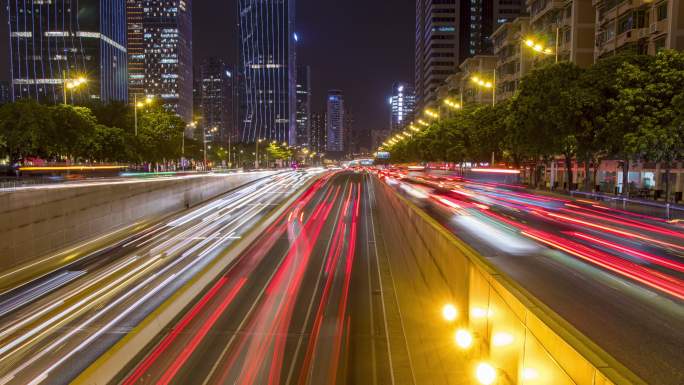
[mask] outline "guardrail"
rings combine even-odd
[[[447,299],[454,304],[453,314],[458,316],[450,326],[431,325],[427,314],[405,314],[403,318],[421,320],[405,327],[409,333],[424,333],[420,329],[441,328],[446,345],[453,344],[455,327],[462,331],[462,336],[456,335],[456,344],[470,347],[466,353],[455,347],[443,354],[458,355],[464,368],[450,368],[449,372],[466,373],[477,376],[481,383],[491,383],[511,385],[539,383],[559,385],[601,385],[646,384],[642,380],[528,292],[524,288],[412,203],[374,177],[377,194],[379,225],[394,241],[386,245],[391,264],[396,264],[393,274],[398,285],[396,296],[400,307],[406,311],[416,308],[425,309]],[[412,347],[416,355],[425,354],[422,361],[427,361],[435,352],[421,352],[420,343]],[[412,282],[407,288],[401,289],[402,282]],[[410,264],[403,276],[400,267]]]
[[[684,220],[684,206],[675,204],[652,202],[644,200],[604,194],[599,193],[576,191],[570,191],[570,195],[574,198],[580,197],[584,199],[589,199],[604,203],[613,208],[620,209],[646,215],[662,218],[669,220],[677,219]]]

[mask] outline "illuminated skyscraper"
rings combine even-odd
[[[11,89],[12,99],[30,98],[49,103],[63,103],[65,80],[85,77],[88,81],[67,94],[67,100],[101,100],[105,102],[115,100],[123,101],[127,99],[127,72],[125,0],[82,0],[38,1],[8,0],[10,39]]]
[[[240,94],[241,101],[242,141],[252,142],[259,138],[296,143],[296,78],[295,45],[297,38],[294,29],[294,0],[239,0],[240,64],[242,88]]]
[[[297,118],[296,145],[309,146],[311,141],[311,103],[310,66],[298,66],[297,73],[297,88],[296,92],[297,100]]]
[[[199,109],[201,116],[200,124],[206,129],[208,141],[221,142],[228,142],[229,135],[232,143],[235,139],[234,135],[233,108],[233,76],[229,67],[221,59],[213,57],[206,60],[200,65],[200,71],[198,84],[199,90],[199,98],[200,106],[196,105],[195,109]],[[215,132],[211,129],[217,128]]]
[[[311,123],[310,127],[311,129],[310,150],[319,153],[325,152],[326,142],[326,117],[324,113],[311,113]]]
[[[143,0],[126,0],[127,36],[128,72],[128,90],[131,100],[136,95],[144,95],[145,91],[144,78],[145,80],[145,47],[143,29]]]
[[[192,0],[137,0],[142,2],[142,17],[144,56],[144,68],[143,93],[160,99],[162,104],[167,110],[175,112],[188,123],[192,120],[193,104],[192,18]],[[132,91],[139,89],[137,84],[132,84]],[[135,34],[129,27],[129,34]]]
[[[328,94],[327,104],[326,123],[327,139],[326,148],[326,152],[341,153],[345,151],[345,114],[344,97],[342,91],[338,90],[330,90]]]
[[[393,91],[390,99],[391,113],[390,127],[393,132],[399,131],[403,131],[409,123],[415,107],[415,97],[413,89],[414,88],[404,83],[395,83],[393,86]]]

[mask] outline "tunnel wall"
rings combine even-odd
[[[66,185],[22,190],[0,194],[0,290],[7,287],[14,281],[21,281],[21,275],[41,273],[36,268],[50,269],[79,257],[75,249],[66,249],[79,244],[79,252],[100,247],[108,242],[122,237],[147,223],[203,202],[245,184],[274,173],[266,172],[198,175],[194,176],[136,180],[111,183],[96,183],[73,186]]]
[[[449,370],[453,376],[473,378],[476,364],[486,360],[499,370],[497,384],[537,384],[574,385],[644,384],[644,382],[527,292],[489,262],[416,206],[378,179],[374,178],[378,222],[376,226],[390,242],[385,242],[396,299],[404,320],[403,327],[407,336],[406,344],[414,362],[427,362],[438,355],[448,355],[454,364]],[[431,309],[438,309],[447,301],[453,302],[459,311],[459,317],[455,324],[447,324],[440,316],[430,317]],[[475,339],[474,347],[467,351],[460,351],[454,342],[454,332],[458,327],[470,330]],[[443,339],[440,351],[423,352],[422,343],[435,338]]]

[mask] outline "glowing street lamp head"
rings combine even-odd
[[[536,44],[534,47],[534,50],[538,52],[542,52],[543,48],[540,44]]]
[[[465,329],[458,329],[455,334],[454,340],[457,346],[462,349],[467,349],[471,347],[474,339],[472,333]]]
[[[442,315],[445,320],[449,322],[455,321],[458,316],[458,311],[456,307],[452,304],[447,304],[443,306],[442,311]]]
[[[488,363],[483,362],[478,365],[476,369],[476,378],[480,384],[485,385],[489,385],[493,384],[496,380],[497,376],[496,369]]]
[[[535,45],[534,41],[530,40],[532,39],[527,39],[525,42],[525,44],[529,47],[533,47]]]

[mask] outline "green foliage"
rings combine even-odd
[[[166,112],[162,107],[154,107],[142,114],[138,118],[138,134],[136,138],[139,160],[157,162],[179,158],[181,154],[182,143],[185,124],[179,116]]]
[[[85,149],[95,134],[96,119],[90,110],[85,107],[78,107],[60,104],[50,107],[51,118],[54,124],[51,132],[46,130],[51,144],[51,153],[54,155],[62,155],[71,158],[75,158],[86,157]]]
[[[0,107],[0,135],[3,144],[0,148],[0,156],[9,158],[13,162],[29,156],[49,156],[51,144],[50,140],[54,127],[49,108],[31,100],[25,100],[19,102],[6,104]]]
[[[684,53],[675,51],[661,51],[656,57],[626,53],[601,60],[589,69],[582,69],[570,63],[548,63],[533,70],[523,78],[515,97],[494,106],[481,106],[460,111],[431,124],[409,138],[404,138],[388,148],[393,162],[437,161],[460,162],[487,162],[493,152],[497,159],[519,164],[524,162],[538,164],[558,155],[563,155],[568,163],[575,157],[587,166],[609,156],[621,159],[640,159],[669,164],[684,157]]]
[[[135,137],[131,107],[122,103],[103,104],[94,103],[87,107],[64,105],[45,106],[32,100],[23,100],[15,103],[10,103],[0,107],[0,157],[9,157],[12,162],[31,157],[39,157],[49,160],[61,161],[66,158],[73,160],[87,160],[107,162],[155,162],[180,158],[183,136],[185,124],[179,117],[160,108],[152,108],[139,114],[139,135]],[[195,142],[188,139],[186,155],[197,158],[201,154]]]
[[[278,143],[270,143],[266,149],[268,153],[269,159],[274,160],[286,160],[291,158],[294,152],[286,145],[282,145]]]

